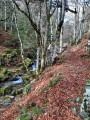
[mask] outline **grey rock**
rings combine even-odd
[[[86,118],[88,120],[88,116],[86,112],[84,111],[82,112],[80,112],[80,116],[85,120]]]
[[[78,108],[74,107],[73,106],[72,111],[76,116],[77,112],[77,109]]]

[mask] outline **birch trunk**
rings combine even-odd
[[[38,47],[37,50],[37,56],[36,69],[36,73],[38,76],[39,72],[39,59],[40,51],[40,47]]]
[[[14,15],[12,13],[11,25],[11,31],[12,33],[12,29],[13,23]]]
[[[27,67],[25,63],[23,52],[23,46],[22,42],[19,31],[17,23],[17,20],[16,13],[13,13],[14,19],[15,19],[15,23],[18,35],[18,38],[20,42],[21,55],[22,61],[27,71],[28,72],[29,72]],[[13,3],[12,6],[13,4],[13,9],[15,9],[15,7]]]
[[[61,28],[60,37],[60,54],[62,52],[62,48],[63,40],[62,41],[63,37],[63,27]]]

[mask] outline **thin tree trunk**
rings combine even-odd
[[[37,50],[37,56],[36,69],[36,73],[38,76],[39,72],[39,59],[40,51],[40,47],[38,47]]]
[[[60,51],[59,51],[61,54],[62,50],[63,38],[63,27],[61,28],[60,37]]]
[[[77,12],[75,15],[75,34],[74,32],[75,36],[75,42],[77,45],[78,39],[78,27],[79,17],[78,13],[79,15],[78,10],[78,0],[76,0],[75,4],[75,8]]]
[[[21,55],[22,61],[27,71],[28,72],[29,72],[27,67],[25,63],[23,52],[23,46],[22,42],[19,31],[17,23],[17,20],[16,13],[13,13],[15,19],[15,23],[18,35],[18,38],[20,42]],[[13,7],[15,10],[15,5],[13,3]]]
[[[7,29],[7,22],[6,24],[7,12],[6,14],[7,10],[6,3],[8,1],[5,0],[5,32]]]
[[[59,15],[58,17],[59,12],[58,14],[58,7],[56,10],[56,36],[55,40],[56,38],[55,42],[54,51],[52,58],[52,63],[53,63],[56,56],[57,50],[57,43],[58,39],[57,34],[58,22],[59,17],[58,19]]]
[[[13,22],[14,16],[12,12],[12,14],[11,25],[11,31],[12,33]]]

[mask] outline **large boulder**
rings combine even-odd
[[[8,86],[4,86],[4,87],[0,89],[0,95],[2,95],[11,94],[11,93],[13,89],[12,85],[6,85]]]

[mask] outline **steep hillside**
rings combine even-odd
[[[57,59],[53,65],[49,67],[47,67],[39,77],[39,80],[33,83],[33,84],[31,87],[31,91],[20,100],[19,100],[12,106],[8,108],[3,112],[1,108],[0,111],[3,114],[0,114],[0,120],[13,120],[17,118],[20,115],[22,107],[28,111],[33,107],[37,106],[39,111],[39,108],[41,108],[45,111],[44,112],[43,114],[36,114],[33,116],[33,120],[36,120],[38,117],[38,120],[79,120],[83,119],[79,116],[79,110],[82,98],[83,93],[84,91],[84,87],[86,82],[90,77],[90,59],[88,55],[87,56],[87,51],[85,50],[85,46],[87,43],[87,39],[84,39],[84,36],[80,44],[76,46],[68,46],[66,50],[67,51],[65,51],[57,57]],[[27,113],[26,117],[27,116],[33,115],[33,113]],[[77,110],[75,112],[74,109],[76,106]],[[31,118],[27,119],[29,120]]]

